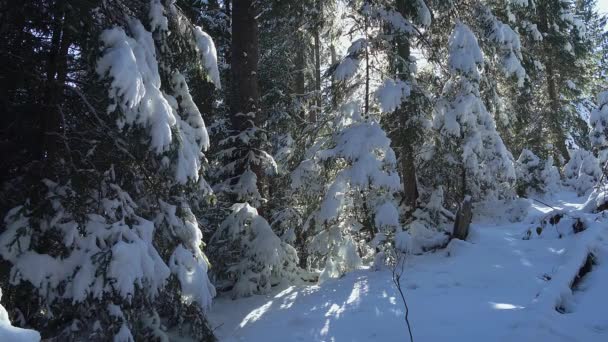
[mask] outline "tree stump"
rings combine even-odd
[[[472,219],[472,204],[470,196],[466,196],[457,212],[453,230],[452,237],[457,239],[466,240],[467,236],[468,236],[470,224]]]

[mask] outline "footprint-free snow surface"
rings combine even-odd
[[[468,241],[453,240],[445,250],[416,256],[409,256],[402,279],[402,285],[410,310],[410,316],[414,341],[608,341],[608,217],[604,214],[587,214],[580,211],[582,200],[564,192],[550,205],[565,211],[562,224],[548,225],[539,237],[535,229],[540,219],[553,210],[535,202],[531,204],[527,218],[520,223],[493,223],[488,219],[474,221]],[[409,341],[404,315],[404,306],[393,283],[391,270],[363,269],[346,274],[343,278],[328,281],[319,286],[285,286],[276,288],[271,294],[234,300],[226,296],[217,299],[209,315],[217,336],[223,341]],[[571,289],[572,281],[586,261],[590,252],[595,256],[595,266]],[[576,216],[586,222],[586,230],[577,234],[567,231]],[[530,239],[522,239],[529,228],[533,230]]]

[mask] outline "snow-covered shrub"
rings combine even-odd
[[[555,210],[547,214],[534,220],[531,225],[523,234],[522,238],[525,240],[542,238],[545,239],[560,239],[566,236],[576,234],[582,232],[588,227],[590,223],[587,218],[581,217],[558,210]]]
[[[343,124],[338,121],[335,133],[313,152],[312,157],[302,162],[292,175],[294,189],[301,193],[310,193],[314,188],[322,200],[306,220],[305,225],[306,233],[310,236],[308,246],[310,266],[322,268],[321,279],[338,276],[359,266],[362,262],[361,258],[374,254],[373,249],[391,241],[394,234],[400,229],[398,210],[392,194],[400,189],[399,178],[396,172],[396,159],[388,138],[378,123],[360,117],[358,102],[353,102],[342,107]],[[314,185],[326,183],[325,187]]]
[[[91,329],[95,321],[108,334],[118,334],[124,322],[114,322],[95,315],[97,307],[104,307],[111,297],[117,302],[124,301],[124,305],[117,305],[117,310],[127,309],[134,298],[150,306],[163,288],[170,274],[169,268],[163,261],[153,244],[154,223],[136,214],[136,205],[129,195],[117,183],[103,182],[98,196],[103,200],[97,203],[90,201],[86,207],[82,205],[75,208],[76,201],[81,201],[82,197],[73,190],[69,183],[62,185],[46,180],[49,203],[49,214],[38,217],[33,216],[33,209],[29,204],[15,208],[8,213],[5,219],[8,228],[0,237],[0,256],[12,263],[11,284],[15,286],[29,284],[35,288],[35,294],[47,301],[51,315],[54,310],[63,310],[63,303],[78,303],[77,309],[80,314],[74,318],[74,324],[82,325]],[[46,246],[42,243],[50,244],[49,236],[56,236],[55,245]],[[84,330],[77,333],[95,335],[94,330],[88,332]],[[93,205],[99,205],[101,210],[92,210]],[[78,211],[86,208],[84,216]]]
[[[608,190],[605,185],[601,187],[596,188],[592,191],[587,200],[584,204],[582,211],[591,213],[592,212],[597,212],[601,211],[608,210]]]
[[[593,187],[597,185],[602,175],[602,171],[600,167],[598,159],[589,151],[582,149],[578,149],[572,152],[570,159],[564,166],[563,171],[565,184],[575,190],[580,197],[588,193]]]
[[[492,199],[486,200],[481,202],[475,203],[473,208],[474,220],[477,222],[486,222],[494,224],[498,222],[521,222],[526,218],[531,205],[531,201],[525,198],[514,197],[516,198]]]
[[[280,239],[273,231],[267,221],[259,215],[256,209],[246,203],[238,203],[233,205],[232,212],[213,235],[210,242],[210,254],[218,256],[217,260],[222,263],[214,266],[218,269],[214,273],[218,287],[225,289],[232,289],[232,297],[248,296],[254,294],[261,294],[269,292],[272,285],[277,283],[282,279],[294,279],[297,271],[298,258],[294,248]]]
[[[405,225],[405,230],[408,234],[410,240],[406,243],[399,241],[396,245],[397,249],[406,252],[417,254],[445,245],[448,242],[452,229],[453,222],[449,220],[453,218],[453,214],[443,207],[444,196],[443,189],[440,187],[432,192],[428,201],[424,206],[416,209],[412,215],[412,221]],[[404,234],[399,234],[399,240],[404,240]]]
[[[552,193],[558,191],[560,180],[559,170],[553,164],[553,159],[550,155],[544,162],[530,150],[523,149],[515,164],[516,176],[516,183],[517,191],[520,196],[524,196],[532,192],[541,193]]]
[[[591,126],[590,135],[590,141],[593,148],[597,151],[600,164],[603,165],[608,161],[608,92],[601,92],[597,97],[597,108],[590,113],[589,124]]]

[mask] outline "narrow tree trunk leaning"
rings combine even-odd
[[[472,202],[470,196],[466,196],[457,212],[453,230],[452,237],[457,239],[464,240],[467,238],[472,217]]]

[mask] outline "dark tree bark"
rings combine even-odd
[[[257,12],[253,0],[237,0],[232,5],[232,30],[231,63],[232,80],[231,85],[231,120],[232,128],[237,132],[242,132],[254,126],[261,128],[264,126],[265,118],[259,109],[260,94],[257,77],[259,56],[259,41],[258,24],[256,18]],[[267,180],[262,165],[256,164],[249,164],[245,162],[237,166],[236,173],[240,175],[249,168],[256,174],[258,190],[263,198],[268,192]],[[260,136],[243,147],[242,154],[238,157],[244,159],[248,153],[258,154],[256,150],[262,147],[264,142]],[[258,209],[261,216],[265,210],[264,207]]]
[[[295,70],[294,91],[297,97],[302,98],[305,92],[305,81],[306,59],[306,47],[305,38],[303,34],[299,34],[297,40],[297,44],[299,51],[295,56]]]
[[[53,22],[53,30],[47,68],[44,102],[41,107],[47,108],[46,113],[42,113],[43,117],[41,131],[43,144],[40,154],[40,159],[53,160],[56,156],[60,140],[59,136],[61,128],[62,115],[60,106],[61,106],[63,91],[67,75],[67,63],[69,46],[71,45],[69,29],[66,24],[66,17],[65,4],[63,0],[59,0],[56,4]]]
[[[316,25],[315,25],[313,34],[314,40],[314,52],[315,74],[315,108],[311,111],[310,118],[310,122],[315,123],[317,120],[321,105],[321,61],[321,47],[320,30],[322,18],[322,0],[316,0],[315,5],[318,12],[317,14],[318,16]]]
[[[565,135],[561,126],[561,123],[563,119],[561,114],[563,111],[561,108],[559,96],[557,89],[557,74],[555,70],[554,59],[552,55],[551,46],[551,42],[545,42],[545,48],[544,55],[545,59],[544,63],[546,67],[546,83],[549,99],[549,110],[545,110],[545,121],[550,131],[550,137],[551,141],[557,149],[560,155],[567,160],[569,156],[565,140]],[[539,6],[538,10],[540,19],[539,28],[542,32],[549,32],[549,21],[547,13],[551,9],[547,8],[548,4],[544,3],[544,6]]]
[[[235,128],[239,129],[248,128],[248,123],[242,117],[234,114],[243,113],[258,113],[259,91],[257,75],[259,55],[258,27],[255,8],[253,4],[254,0],[240,0],[233,3],[232,14],[232,43],[231,47],[232,53],[231,67],[232,75],[231,110],[232,108],[232,122]]]
[[[418,196],[418,192],[413,139],[414,134],[411,131],[409,120],[412,110],[416,110],[415,105],[404,105],[397,110],[397,114],[399,121],[398,139],[401,146],[399,168],[404,187],[404,203],[413,211],[416,207]],[[399,78],[407,81],[410,77],[409,63],[411,52],[409,38],[400,34],[397,39],[397,54],[400,60],[397,64],[397,73]],[[397,0],[397,10],[404,15],[407,13],[407,5],[405,0]]]
[[[454,238],[462,240],[466,240],[467,236],[468,236],[470,224],[472,219],[472,205],[471,198],[467,196],[463,201],[461,205],[456,214],[456,218],[453,231],[452,238]]]

